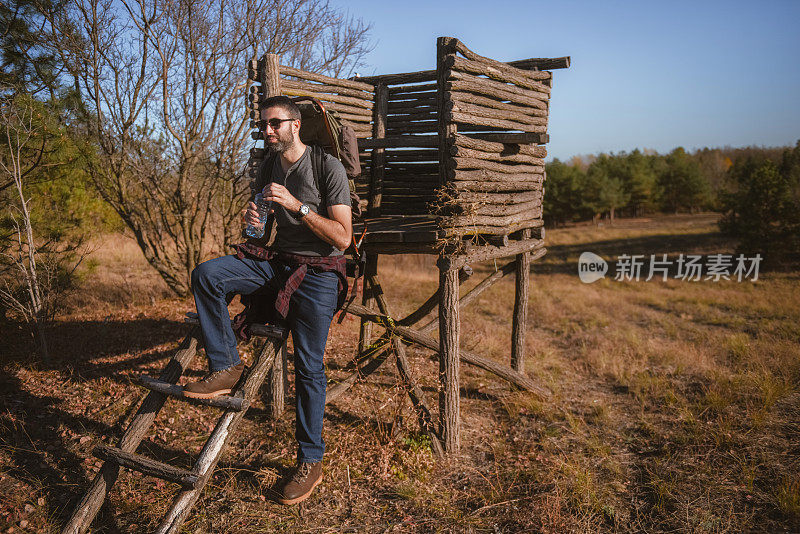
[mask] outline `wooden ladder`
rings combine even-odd
[[[62,532],[71,534],[82,533],[87,530],[105,500],[108,491],[117,479],[120,466],[182,485],[171,507],[156,530],[159,533],[175,533],[179,530],[212,474],[226,444],[238,426],[279,354],[285,349],[287,330],[271,326],[250,326],[250,333],[254,336],[266,337],[266,341],[259,351],[253,366],[246,370],[238,388],[231,394],[208,399],[195,399],[184,396],[182,386],[175,385],[195,356],[200,336],[200,326],[194,326],[157,379],[145,376],[140,377],[140,384],[150,390],[121,439],[118,447],[98,446],[93,453],[105,462]],[[183,401],[220,408],[224,410],[191,470],[181,469],[134,453],[166,401],[168,396]],[[196,314],[187,314],[187,321],[196,323]]]

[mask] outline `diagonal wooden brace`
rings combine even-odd
[[[437,456],[444,457],[444,450],[433,424],[430,410],[425,403],[421,389],[417,386],[406,357],[405,347],[401,339],[395,335],[392,335],[392,344],[396,357],[398,371],[406,387],[407,392],[417,413],[420,426],[428,435],[434,452]],[[373,293],[379,308],[382,313],[389,317],[388,306],[376,276],[372,275],[368,279],[369,284],[373,287]]]
[[[550,396],[550,392],[536,384],[533,380],[507,366],[462,349],[459,353],[461,361],[488,371],[521,388],[545,398]],[[347,312],[385,326],[388,330],[406,340],[420,345],[439,353],[439,342],[433,338],[414,329],[400,325],[390,317],[375,311],[353,303],[344,308]]]

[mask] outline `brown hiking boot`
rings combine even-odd
[[[294,472],[291,477],[281,490],[278,502],[286,505],[295,504],[303,501],[309,497],[317,485],[322,481],[323,475],[321,462],[311,463],[302,462],[296,467]]]
[[[241,377],[244,369],[244,363],[240,363],[227,369],[208,373],[201,380],[187,383],[184,387],[184,395],[193,398],[212,398],[221,395],[230,394],[233,388]]]

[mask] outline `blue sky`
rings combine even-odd
[[[728,1],[547,1],[461,0],[385,2],[373,0],[342,0],[341,6],[373,25],[374,50],[365,58],[368,67],[360,70],[361,75],[416,71],[435,68],[436,36],[455,36],[479,54],[505,61],[534,57],[572,56],[572,68],[554,71],[554,88],[551,106],[549,156],[568,159],[574,155],[651,148],[663,153],[679,146],[692,149],[708,146],[770,146],[793,145],[800,137],[800,0]]]

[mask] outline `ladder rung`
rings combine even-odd
[[[95,448],[93,455],[103,460],[115,462],[121,466],[129,468],[145,474],[180,484],[185,487],[191,488],[195,487],[199,479],[198,475],[190,471],[178,468],[138,455],[125,452],[118,448],[101,445]]]
[[[270,325],[266,325],[250,324],[248,327],[249,334],[256,337],[267,337],[279,339],[286,339],[287,329]],[[191,324],[199,324],[198,316],[196,312],[187,312],[185,317],[184,322]]]
[[[241,397],[222,395],[216,397],[205,399],[189,397],[185,396],[183,387],[175,384],[164,382],[142,374],[138,379],[142,386],[153,391],[174,397],[180,400],[192,403],[211,406],[238,411],[246,410],[249,406],[249,401]]]

